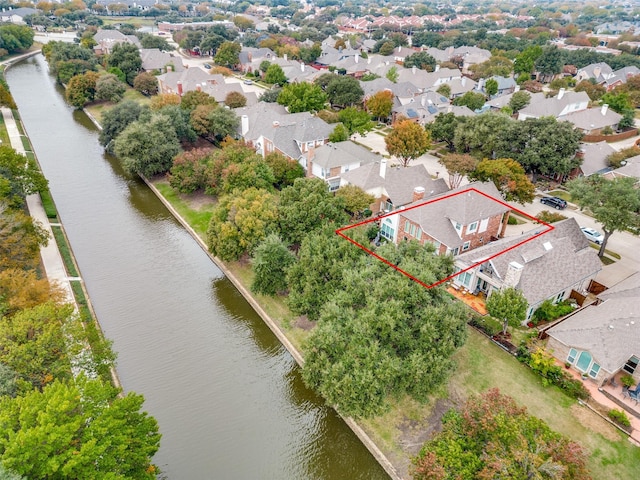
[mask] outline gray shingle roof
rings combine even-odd
[[[185,69],[181,58],[174,56],[168,52],[163,52],[156,48],[150,49],[140,49],[140,54],[142,62],[142,68],[147,71],[154,70],[162,71],[168,65],[172,65],[175,72],[180,72]]]
[[[590,100],[586,92],[576,92],[568,91],[563,94],[561,98],[555,97],[548,98],[532,96],[530,104],[523,108],[519,113],[538,118],[546,116],[551,116],[558,117],[567,106],[571,104],[581,104],[588,105]]]
[[[583,143],[580,148],[583,153],[583,160],[580,168],[585,177],[608,169],[609,167],[606,157],[617,151],[605,141],[595,143]]]
[[[347,140],[342,142],[334,143],[330,143],[320,147],[316,148],[314,152],[313,163],[327,169],[340,166],[358,163],[361,165],[368,164],[380,161],[382,157],[351,141]]]
[[[590,247],[588,242],[574,218],[570,218],[553,224],[555,229],[520,246],[501,254],[490,261],[499,278],[504,279],[510,263],[514,261],[524,266],[517,288],[521,290],[530,305],[535,305],[595,274],[603,268],[595,250]],[[465,268],[501,252],[543,231],[547,227],[541,226],[541,228],[516,237],[507,237],[459,256],[456,260],[457,265]]]
[[[640,356],[640,312],[636,307],[640,302],[640,272],[635,274],[598,296],[605,301],[598,305],[591,305],[581,310],[557,325],[548,330],[548,334],[564,344],[577,349],[590,352],[597,363],[610,373],[617,372],[633,355]]]
[[[575,112],[564,115],[560,118],[564,121],[570,122],[577,128],[586,132],[588,132],[604,128],[608,126],[614,128],[615,128],[623,116],[608,108],[604,114],[602,112],[603,108],[590,108],[588,109]]]

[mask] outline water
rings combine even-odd
[[[297,365],[239,293],[143,183],[124,174],[117,161],[104,153],[99,145],[96,130],[84,113],[70,109],[48,71],[45,60],[39,55],[9,69],[6,76],[59,211],[102,328],[118,354],[118,373],[125,389],[142,393],[146,399],[145,408],[158,420],[163,437],[161,447],[154,460],[169,479],[384,479],[386,474],[347,426],[316,394],[303,386]]]

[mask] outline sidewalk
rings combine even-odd
[[[48,244],[40,249],[42,261],[46,275],[50,282],[56,283],[64,290],[66,297],[66,301],[75,305],[75,300],[71,286],[70,279],[67,275],[65,267],[53,234],[52,229],[42,204],[41,199],[39,194],[33,194],[26,197],[27,207],[31,217],[37,222],[46,230],[50,237]],[[9,137],[11,145],[18,153],[25,154],[21,136],[11,110],[5,107],[1,107],[2,114]]]

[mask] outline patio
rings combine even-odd
[[[453,284],[448,286],[447,287],[447,291],[456,298],[464,303],[478,313],[482,315],[487,315],[488,312],[486,306],[485,299],[485,295],[481,292],[475,295],[467,289],[463,287],[459,288],[454,288]]]
[[[631,423],[633,430],[629,440],[640,447],[640,404],[631,399],[627,396],[623,396],[622,384],[619,377],[625,372],[618,372],[613,378],[613,382],[608,380],[599,388],[596,381],[590,378],[582,379],[581,373],[573,368],[565,370],[574,378],[582,381],[585,387],[589,392],[594,402],[609,409],[624,410]],[[557,365],[563,365],[558,360]]]

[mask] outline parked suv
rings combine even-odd
[[[581,229],[586,238],[592,242],[597,243],[595,244],[601,245],[603,241],[604,237],[601,233],[594,229],[586,227],[581,227]]]
[[[542,197],[540,201],[544,204],[547,205],[551,206],[559,210],[566,208],[567,204],[568,203],[564,200],[560,198],[556,197]]]

